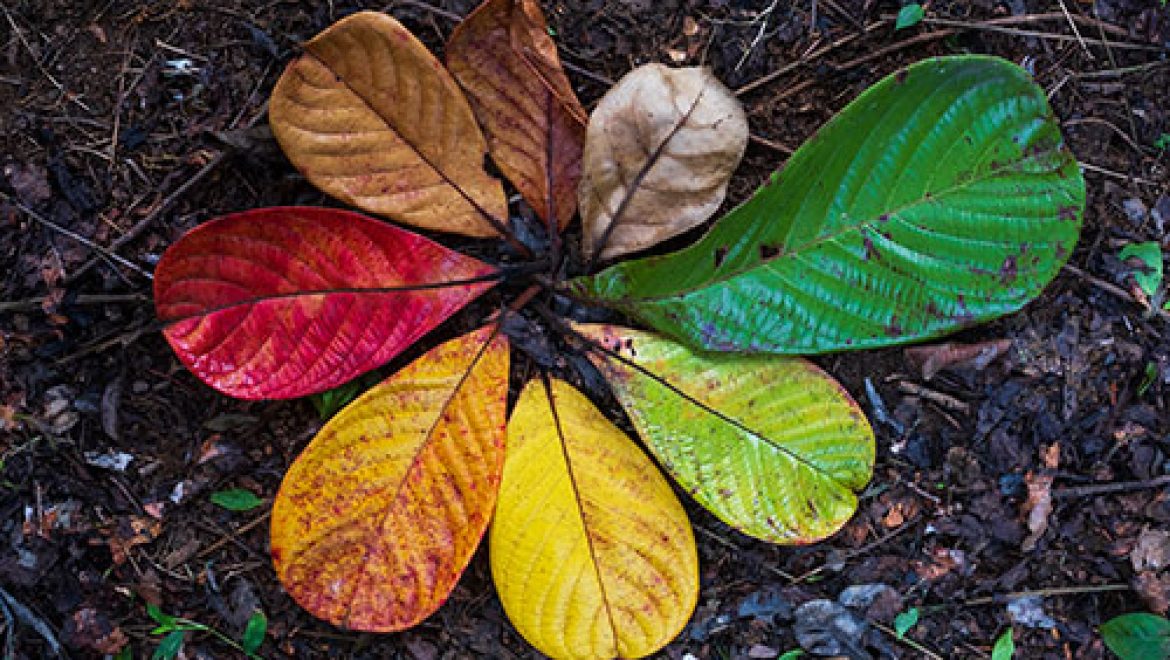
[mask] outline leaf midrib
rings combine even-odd
[[[743,276],[760,267],[772,267],[782,260],[797,257],[826,243],[834,241],[849,233],[858,232],[865,228],[873,228],[876,218],[867,218],[855,224],[846,226],[839,231],[818,237],[791,250],[783,252],[774,257],[753,262],[740,269],[691,287],[656,296],[627,296],[617,300],[607,301],[620,306],[625,306],[642,302],[654,302],[681,298],[702,290]],[[1023,163],[1038,160],[1042,157],[1064,151],[1062,144],[1056,148],[1038,152],[1032,156],[1012,162],[1008,167],[990,169],[983,177],[976,177],[956,185],[931,193],[929,198],[924,195],[918,199],[880,214],[893,216],[927,203],[928,200],[938,200],[1009,172]],[[1060,167],[1067,165],[1069,155],[1066,152]]]

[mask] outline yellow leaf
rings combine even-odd
[[[409,225],[479,237],[497,236],[500,232],[490,218],[501,226],[508,216],[502,184],[482,169],[487,145],[463,93],[443,66],[415,37],[393,18],[379,12],[360,12],[335,23],[305,45],[306,53],[290,64],[273,90],[269,110],[273,132],[289,159],[321,190],[350,204]]]
[[[696,603],[698,588],[696,547],[687,516],[663,476],[643,452],[567,382],[553,380],[550,391],[533,381],[522,392],[509,424],[507,457],[489,543],[493,578],[507,614],[520,633],[540,651],[555,658],[636,658],[655,652],[674,638],[686,623]]]
[[[502,469],[509,349],[502,335],[487,343],[494,329],[484,328],[437,347],[363,395],[331,419],[287,472],[272,511],[271,551],[277,575],[290,595],[315,616],[350,629],[394,632],[417,624],[444,602],[470,560],[490,520]]]

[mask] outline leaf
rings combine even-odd
[[[606,93],[590,117],[586,141],[579,201],[584,227],[584,251],[597,259],[608,259],[652,246],[702,223],[716,211],[724,199],[729,179],[743,155],[749,135],[744,111],[735,96],[704,67],[673,69],[660,64],[646,64],[630,72]]]
[[[915,3],[911,3],[901,7],[896,19],[895,30],[899,30],[917,25],[924,18],[925,12],[921,4]]]
[[[373,383],[363,382],[373,374],[366,375],[345,383],[337,387],[310,396],[310,400],[322,421],[326,421],[348,404],[364,389]]]
[[[238,512],[243,511],[247,511],[263,505],[263,500],[249,490],[236,488],[238,489],[229,489],[212,493],[209,499],[213,503],[225,509]]]
[[[863,488],[871,477],[875,453],[874,434],[860,409],[839,384],[807,360],[770,357],[696,353],[680,344],[648,333],[607,325],[581,325],[577,330],[617,354],[590,354],[643,439],[665,469],[704,507],[743,533],[775,543],[809,543],[833,534],[852,516],[858,503],[854,492]]]
[[[887,78],[862,94],[794,154],[786,166],[749,200],[723,218],[696,245],[672,254],[627,262],[570,283],[572,292],[622,311],[683,342],[702,349],[801,354],[885,346],[930,338],[1019,309],[1055,276],[1077,240],[1084,201],[1084,182],[1074,158],[1065,150],[1043,92],[1021,68],[1003,60],[979,55],[929,59]]]
[[[364,10],[342,19],[305,44],[305,54],[290,63],[275,86],[268,106],[273,133],[288,157],[317,188],[353,206],[409,225],[477,237],[497,237],[508,213],[501,183],[483,170],[486,142],[462,91],[436,58],[404,27],[388,15]]]
[[[1163,257],[1160,244],[1154,241],[1128,244],[1117,254],[1120,260],[1136,259],[1139,263],[1139,267],[1133,271],[1133,277],[1146,295],[1150,297],[1154,297],[1162,283],[1164,274],[1163,267]]]
[[[248,620],[241,638],[241,647],[245,654],[250,655],[254,655],[262,645],[267,631],[267,627],[268,623],[267,618],[263,611],[257,610],[251,616]]]
[[[508,343],[489,326],[440,345],[361,396],[326,424],[287,472],[272,509],[271,550],[276,573],[291,596],[314,616],[350,629],[383,632],[407,629],[435,611],[446,599],[471,558],[490,520],[503,464],[508,367]]]
[[[893,626],[897,639],[901,640],[919,621],[920,613],[919,609],[912,607],[905,611],[900,613],[895,617]]]
[[[293,398],[328,390],[386,362],[489,287],[496,269],[410,232],[352,212],[304,207],[273,207],[224,216],[194,229],[169,248],[156,269],[154,287],[158,318],[171,322],[163,333],[182,362],[204,382],[226,394],[244,399]]]
[[[447,67],[466,93],[485,132],[491,157],[545,223],[563,230],[575,213],[587,116],[564,72],[538,3],[533,0],[487,0],[457,26],[446,47]]]
[[[1011,628],[1009,627],[997,640],[993,648],[991,656],[991,660],[1011,660],[1015,651],[1015,647]]]
[[[151,656],[152,660],[171,660],[176,657],[183,647],[185,636],[185,632],[181,630],[177,630],[170,633],[160,641]]]
[[[696,604],[698,589],[696,546],[686,513],[653,463],[585,397],[567,383],[553,379],[550,390],[533,381],[522,391],[509,423],[507,456],[490,539],[490,556],[493,579],[505,610],[518,631],[538,650],[555,658],[633,658],[651,654],[674,638],[683,627]]]
[[[149,617],[161,626],[173,626],[176,621],[176,617],[164,613],[157,605],[148,602],[146,605],[146,610]]]
[[[1163,617],[1147,613],[1132,613],[1114,617],[1100,626],[1100,631],[1106,646],[1122,660],[1143,660],[1153,658],[1170,658],[1170,621]]]

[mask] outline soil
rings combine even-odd
[[[878,436],[878,467],[852,522],[825,543],[779,548],[741,536],[688,501],[701,559],[701,601],[688,626],[662,657],[768,658],[801,646],[793,632],[817,623],[817,610],[862,625],[839,641],[855,657],[988,657],[994,640],[1012,629],[1019,658],[1106,658],[1097,626],[1132,610],[1166,614],[1170,592],[1170,315],[1154,311],[1117,252],[1131,242],[1154,241],[1170,248],[1170,115],[1170,11],[1154,0],[933,2],[919,25],[895,31],[896,2],[867,0],[772,2],[761,0],[566,0],[543,4],[572,80],[588,108],[629,68],[648,61],[709,65],[744,101],[754,137],[729,193],[728,205],[741,201],[799,145],[861,90],[902,66],[929,56],[963,52],[990,53],[1024,64],[1047,91],[1071,148],[1084,165],[1088,191],[1084,233],[1067,269],[1025,310],[950,339],[979,349],[893,349],[819,359],[868,411]],[[159,642],[145,603],[238,637],[250,613],[261,608],[270,621],[262,656],[376,658],[536,657],[504,617],[481,550],[446,605],[411,632],[383,635],[350,632],[317,621],[282,591],[268,560],[267,508],[287,467],[322,424],[309,400],[245,403],[219,395],[185,372],[157,330],[147,276],[163,251],[193,226],[220,214],[273,204],[330,204],[289,165],[265,131],[264,100],[299,44],[342,16],[360,9],[387,9],[438,51],[471,1],[365,3],[291,0],[6,0],[0,7],[0,640],[6,657],[148,656]],[[243,487],[266,499],[260,508],[235,513],[210,502],[212,492]],[[185,657],[232,657],[238,653],[211,634],[188,633]],[[902,640],[892,630],[894,616],[915,607],[920,619]],[[852,608],[800,607],[816,599],[843,600]]]

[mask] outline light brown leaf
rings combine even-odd
[[[575,213],[587,116],[564,73],[539,5],[533,0],[487,0],[457,27],[446,47],[448,69],[465,90],[487,136],[489,151],[494,161],[544,221],[563,230]]]
[[[414,226],[480,237],[498,236],[507,212],[502,184],[483,170],[486,143],[465,96],[447,71],[417,39],[393,18],[378,12],[359,12],[334,24],[306,44],[306,53],[290,64],[273,90],[269,112],[273,132],[289,159],[321,190],[357,207]]]
[[[591,116],[587,134],[579,201],[584,228],[585,253],[603,260],[646,248],[701,224],[716,211],[725,196],[728,180],[742,157],[749,136],[744,111],[732,93],[705,68],[674,69],[658,64],[647,64],[630,72],[604,96]]]

